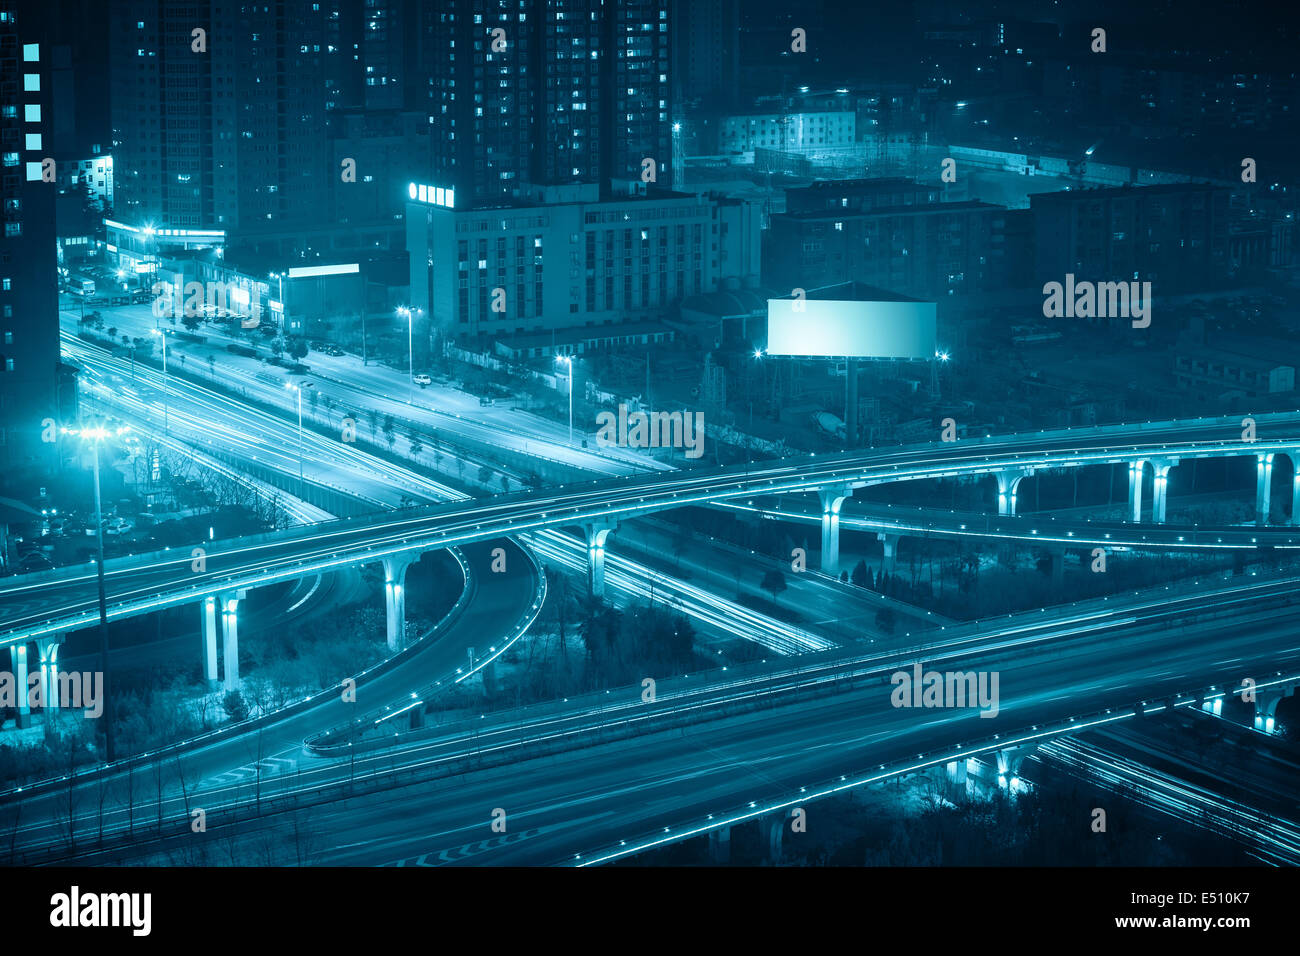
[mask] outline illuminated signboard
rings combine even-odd
[[[411,201],[448,208],[454,208],[454,189],[410,182],[408,186],[408,195]]]
[[[784,298],[768,300],[768,354],[813,357],[855,357],[912,360],[931,360],[936,354],[936,304],[931,302],[901,301],[864,301]]]
[[[359,273],[359,263],[348,264],[306,267],[291,267],[288,272],[288,278],[298,278],[315,277]]]

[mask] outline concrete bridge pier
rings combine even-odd
[[[1289,456],[1293,463],[1293,481],[1290,516],[1288,522],[1290,526],[1300,526],[1300,464],[1296,464],[1300,451],[1292,450]]]
[[[1295,685],[1283,686],[1267,689],[1256,693],[1253,727],[1257,730],[1269,734],[1275,734],[1275,715],[1278,704],[1285,698],[1293,695],[1296,689]]]
[[[973,783],[983,792],[994,789],[1006,791],[1010,789],[1024,760],[1037,749],[1037,744],[1026,744],[1005,748],[979,758],[979,762]]]
[[[1037,744],[1026,744],[996,751],[997,780],[999,788],[1006,789],[1010,787],[1011,783],[1018,775],[1021,766],[1025,758],[1032,754],[1037,748]]]
[[[202,603],[203,667],[203,678],[211,685],[216,683],[218,679],[217,620],[217,612],[218,596],[207,596]]]
[[[838,576],[840,572],[839,559],[839,537],[840,513],[843,502],[854,493],[850,484],[842,484],[823,488],[818,490],[822,510],[820,559],[822,571],[833,576]]]
[[[1274,455],[1270,453],[1260,453],[1257,457],[1256,526],[1263,527],[1267,525],[1270,507],[1271,483]]]
[[[902,535],[883,532],[879,532],[876,537],[882,544],[882,554],[881,573],[894,573],[896,568],[897,546]]]
[[[1173,466],[1178,464],[1179,458],[1153,459],[1153,501],[1152,505],[1153,523],[1162,524],[1166,522],[1168,479],[1169,473]]]
[[[608,537],[617,527],[616,522],[594,522],[583,526],[587,549],[588,592],[591,597],[598,598],[604,596],[606,544]]]
[[[1142,483],[1145,460],[1138,460],[1129,463],[1129,508],[1130,520],[1134,522],[1140,522],[1141,514],[1143,487]]]
[[[16,723],[19,728],[25,728],[31,725],[30,704],[28,694],[28,666],[27,647],[26,642],[10,645],[11,672],[15,683],[16,705]]]
[[[238,603],[248,595],[246,588],[232,592],[224,592],[217,595],[217,602],[221,609],[221,618],[223,642],[222,658],[223,676],[223,689],[228,692],[241,690],[242,684],[239,673],[238,650]]]
[[[1053,548],[1048,550],[1049,559],[1051,564],[1051,574],[1052,584],[1059,587],[1063,585],[1064,575],[1064,568],[1066,557],[1066,552],[1065,548]]]
[[[947,762],[944,768],[949,800],[966,796],[969,787],[968,772],[968,761],[963,759]]]
[[[59,634],[37,639],[36,644],[38,653],[44,705],[48,712],[56,711],[60,705],[59,692],[58,667],[57,661],[59,650],[67,635]]]
[[[731,827],[727,826],[709,831],[708,836],[708,851],[711,861],[715,863],[730,863]]]
[[[1012,516],[1017,514],[1017,496],[1019,483],[1033,472],[1026,470],[1007,470],[994,473],[998,484],[998,515],[1003,516]]]
[[[765,822],[767,833],[767,839],[765,847],[768,861],[778,863],[782,860],[783,846],[783,837],[789,818],[778,814],[776,817]]]
[[[403,649],[406,643],[406,602],[405,579],[408,568],[418,560],[418,556],[408,555],[394,555],[383,558],[382,562],[385,578],[386,630],[389,651],[397,652]]]

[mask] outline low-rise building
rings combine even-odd
[[[597,186],[524,187],[515,203],[493,208],[459,209],[453,190],[411,182],[406,212],[411,304],[426,326],[415,334],[461,341],[490,340],[541,332],[663,321],[685,297],[715,290],[725,281],[753,282],[757,269],[757,213],[749,202],[665,191],[646,192],[641,184],[630,184],[629,194],[601,200]]]

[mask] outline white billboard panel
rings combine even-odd
[[[768,354],[813,357],[852,357],[919,360],[933,360],[936,350],[936,303],[922,302],[768,299]]]
[[[353,274],[359,273],[359,263],[306,267],[290,267],[288,274],[288,278],[297,278],[318,277],[334,275]]]

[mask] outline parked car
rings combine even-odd
[[[20,559],[17,566],[20,573],[36,573],[53,570],[55,566],[49,558],[39,551],[32,551]]]
[[[110,517],[104,525],[104,531],[105,535],[112,536],[126,534],[134,529],[134,525],[129,519],[118,516],[116,517]]]
[[[430,375],[426,373],[417,373],[413,378],[413,382],[421,387],[425,387],[431,384],[432,380]]]

